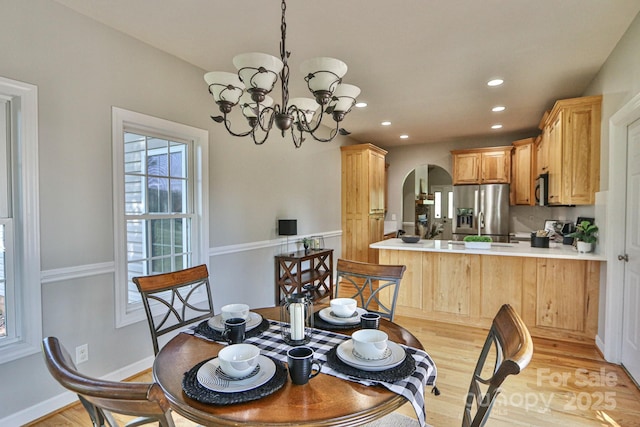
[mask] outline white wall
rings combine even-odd
[[[620,182],[611,182],[610,177],[613,168],[619,168],[624,165],[612,164],[612,153],[616,150],[626,150],[625,147],[614,146],[610,140],[610,118],[618,111],[640,93],[640,22],[640,13],[632,23],[586,91],[585,95],[603,94],[602,115],[601,148],[601,196],[602,200],[625,200],[624,185]],[[619,339],[622,310],[620,304],[622,286],[600,286],[598,337],[605,344],[604,354],[615,362],[619,351]],[[624,253],[624,242],[601,239],[600,244],[608,248],[606,268],[601,273],[604,282],[605,276],[612,284],[623,277],[623,264],[616,259],[618,253]],[[601,223],[601,235],[624,235],[623,222],[613,219]],[[607,210],[622,209],[616,201],[616,206],[603,206],[599,209],[606,214]],[[616,158],[626,158],[626,151],[624,151]],[[605,331],[618,336],[607,337]]]
[[[89,361],[79,366],[84,373],[97,376],[121,376],[149,361],[153,352],[146,323],[140,322],[117,330],[114,326],[114,304],[111,136],[111,106],[115,106],[209,130],[210,138],[210,272],[216,307],[245,298],[253,307],[273,305],[273,257],[280,249],[276,228],[278,217],[298,218],[298,235],[327,234],[326,246],[336,248],[336,258],[340,253],[340,145],[351,141],[340,137],[330,144],[309,140],[297,151],[290,142],[276,135],[263,146],[254,146],[250,140],[231,137],[208,117],[218,110],[207,91],[202,70],[91,20],[49,0],[0,0],[0,76],[38,85],[39,99],[40,188],[43,326],[44,334],[58,336],[71,352],[78,344],[89,343]],[[51,409],[62,390],[47,372],[40,353],[0,366],[0,425],[20,424],[40,415],[37,411]]]

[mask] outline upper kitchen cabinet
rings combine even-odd
[[[549,128],[545,127],[550,111],[546,111],[541,120],[539,126],[542,132],[535,142],[535,157],[536,171],[535,176],[537,177],[545,173],[548,173],[549,165]]]
[[[384,239],[385,183],[385,157],[388,152],[371,144],[361,144],[341,147],[342,167],[342,239],[342,258],[366,262],[377,262],[377,250],[368,248],[370,244]]]
[[[535,142],[536,138],[528,138],[513,142],[512,166],[511,187],[511,204],[516,205],[527,205],[531,206],[535,205],[535,185],[537,177],[535,163]]]
[[[595,203],[595,193],[599,190],[600,170],[600,147],[601,95],[561,100],[557,101],[547,117],[543,132],[543,143],[548,143],[548,152],[546,161],[548,165],[549,181],[549,194],[548,199],[550,205],[591,205]]]
[[[453,185],[466,184],[511,183],[511,146],[505,146],[503,147],[492,147],[475,149],[455,150],[451,151],[453,158]]]

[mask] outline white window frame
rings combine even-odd
[[[39,175],[38,154],[38,103],[37,86],[0,77],[0,96],[10,100],[12,112],[10,141],[13,150],[12,161],[13,178],[20,182],[12,184],[11,213],[13,219],[2,221],[9,226],[9,238],[5,249],[8,263],[12,269],[8,279],[14,282],[8,285],[14,294],[6,301],[14,312],[8,320],[14,322],[11,328],[7,328],[7,336],[0,345],[0,364],[41,352],[42,330],[41,284],[40,269]]]
[[[193,207],[195,215],[192,222],[192,265],[208,264],[208,223],[208,146],[209,138],[208,131],[112,106],[113,176],[114,235],[115,279],[115,319],[117,328],[147,319],[142,304],[128,304],[128,292],[125,203],[124,176],[124,130],[181,141],[191,141],[193,145],[189,161],[193,163]]]

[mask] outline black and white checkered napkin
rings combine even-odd
[[[412,375],[404,379],[393,382],[374,381],[355,378],[341,373],[331,368],[325,363],[322,367],[322,372],[350,381],[355,381],[367,385],[380,384],[392,392],[402,395],[410,401],[422,426],[426,425],[424,390],[427,385],[435,385],[436,377],[436,368],[434,363],[426,352],[402,345],[406,352],[413,357],[416,363],[416,369]],[[280,331],[279,321],[270,321],[270,328],[258,336],[245,340],[245,342],[258,346],[265,354],[286,363],[287,351],[292,347],[283,341]],[[314,329],[309,346],[314,349],[315,357],[325,362],[327,361],[326,353],[339,344],[349,339],[350,336],[324,330]]]
[[[351,338],[350,336],[326,330],[314,329],[309,346],[314,349],[315,357],[325,363],[322,367],[322,372],[350,381],[355,381],[365,385],[373,385],[380,384],[392,392],[402,395],[410,401],[415,411],[421,426],[426,426],[426,419],[424,393],[425,386],[435,386],[437,372],[435,364],[425,351],[399,344],[415,359],[416,369],[409,377],[394,382],[378,381],[357,378],[343,374],[326,365],[327,358],[326,354],[337,345]],[[287,362],[287,351],[292,347],[282,339],[280,322],[269,320],[269,328],[258,336],[247,338],[244,342],[254,344],[262,350],[264,355],[270,356],[282,362]],[[209,340],[211,339],[198,333],[193,327],[184,332]]]

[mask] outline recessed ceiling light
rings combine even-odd
[[[501,112],[505,110],[507,108],[504,106],[496,106],[492,108],[492,111],[495,112]]]
[[[500,129],[504,126],[501,124],[494,124],[496,125],[492,125],[491,128],[494,129]]]
[[[390,126],[391,124],[391,122],[389,121],[385,121],[381,122],[381,125],[384,126]]]
[[[367,103],[365,102],[359,102],[354,105],[359,108],[363,108],[367,106]]]
[[[504,80],[502,79],[493,79],[487,82],[488,87],[489,86],[498,86],[504,83]]]
[[[408,139],[409,137],[408,135],[404,134],[399,136],[401,137],[399,138],[404,139]]]

